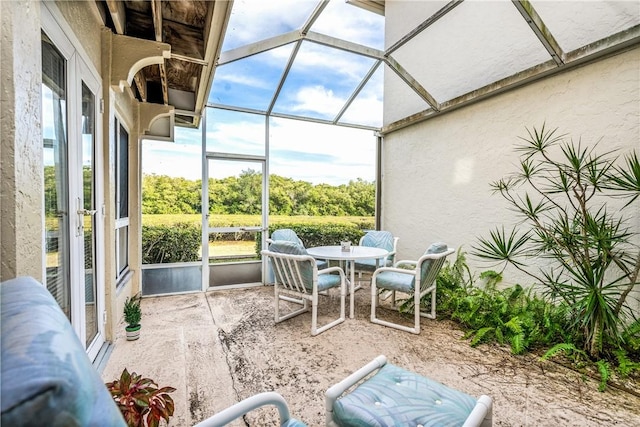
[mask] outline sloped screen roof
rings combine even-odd
[[[235,0],[209,98],[209,105],[221,108],[370,129],[390,128],[401,125],[411,116],[425,118],[559,70],[640,42],[640,1],[499,1],[361,1]],[[392,90],[401,94],[402,104],[383,109],[383,90]],[[365,9],[376,9],[385,6],[384,15]]]

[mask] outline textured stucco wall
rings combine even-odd
[[[77,37],[82,42],[82,48],[92,63],[96,70],[100,70],[101,66],[101,31],[102,23],[99,17],[95,2],[89,1],[56,1],[56,6]]]
[[[0,279],[5,280],[26,274],[42,281],[43,265],[43,207],[41,102],[41,62],[40,7],[37,1],[1,1],[0,6],[1,25],[0,98],[0,180],[1,184],[0,203],[0,234],[1,242]]]
[[[497,96],[473,105],[386,135],[384,139],[382,217],[383,226],[399,236],[398,251],[400,258],[414,258],[423,252],[429,243],[439,240],[468,251],[479,235],[487,236],[489,230],[503,223],[508,230],[514,222],[514,215],[507,210],[500,196],[491,194],[490,183],[513,171],[518,158],[513,149],[520,136],[526,136],[526,129],[545,124],[589,145],[599,142],[599,152],[618,148],[623,152],[640,151],[640,47]],[[640,233],[640,213],[636,207],[635,214],[629,217],[629,224]],[[505,281],[519,281],[517,273],[507,271]],[[472,266],[480,267],[471,258]]]

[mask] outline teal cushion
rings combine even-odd
[[[334,274],[323,274],[318,276],[318,290],[323,291],[335,287],[339,287],[341,284],[341,279],[340,275]],[[311,287],[306,289],[311,290]]]
[[[269,245],[269,250],[273,252],[294,255],[308,255],[306,249],[300,244],[288,241],[275,241]],[[297,263],[304,286],[308,289],[312,289],[313,283],[313,272],[314,265],[308,261],[298,262]],[[289,269],[291,266],[287,264],[281,265],[283,264],[278,263],[278,268],[274,268],[275,275],[278,283],[285,284],[287,283],[287,277],[291,277],[293,273],[289,271],[285,273],[280,271],[281,268]]]
[[[63,426],[126,426],[124,419],[102,380],[92,365],[82,345],[67,318],[46,288],[31,278],[22,277],[4,282],[0,286],[1,310],[1,417],[0,424],[4,426],[34,426],[38,425]]]
[[[361,241],[362,246],[381,248],[390,252],[394,250],[394,238],[391,232],[387,231],[370,231],[364,235]],[[378,267],[389,266],[393,266],[393,257],[389,257],[386,261],[383,259],[363,259],[355,261],[355,270],[376,271],[376,260],[378,263]]]
[[[409,270],[408,273],[401,273],[389,271],[384,271],[376,275],[376,287],[379,288],[408,293],[412,293],[414,288],[415,278],[414,274],[408,274],[412,271]]]
[[[304,247],[304,245],[300,238],[297,236],[296,232],[290,229],[278,229],[273,232],[270,236],[271,240],[276,241],[280,240],[292,242],[297,243]]]
[[[380,288],[407,293],[411,293],[414,291],[415,281],[415,276],[411,274],[406,274],[387,271],[383,271],[376,276],[376,286]],[[435,260],[437,264],[433,264],[434,260],[428,259],[423,261],[421,268],[421,278],[424,284],[427,279],[429,279],[429,270],[432,266],[439,269],[444,262],[444,258],[439,260]],[[444,252],[448,250],[446,243],[434,243],[428,247],[424,254],[435,254]]]
[[[474,408],[477,399],[462,392],[447,387],[436,381],[387,363],[373,376],[360,385],[354,390],[336,401],[333,406],[334,419],[337,424],[344,427],[418,426],[461,426]]]
[[[424,289],[431,283],[427,284],[424,282],[435,280],[435,277],[430,277],[429,270],[433,267],[439,270],[444,262],[444,258],[440,258],[442,259],[436,260],[427,259],[423,262],[421,268],[421,278],[422,282],[421,285],[421,289]],[[446,244],[441,242],[437,242],[430,245],[424,254],[436,254],[445,252],[449,249]]]

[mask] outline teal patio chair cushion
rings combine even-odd
[[[388,231],[368,231],[363,237],[361,243],[362,246],[373,247],[385,249],[390,252],[394,250],[394,238],[392,233]],[[376,271],[376,262],[378,262],[378,267],[390,266],[394,263],[392,257],[390,257],[385,260],[381,259],[378,260],[374,259],[364,259],[356,260],[355,265],[355,270]]]
[[[446,252],[448,248],[446,244],[441,242],[437,242],[439,243],[434,243],[430,245],[428,249],[425,251],[424,255],[432,254],[436,254]],[[429,270],[432,266],[434,264],[434,260],[427,259],[422,263],[421,270],[421,277],[423,280],[427,279]],[[444,259],[440,260],[435,260],[439,265],[437,265],[439,269],[439,267],[444,261]]]
[[[304,245],[300,238],[297,236],[296,232],[290,229],[278,229],[273,232],[270,236],[271,240],[276,241],[280,240],[292,242],[297,243],[304,247]]]
[[[376,278],[376,286],[380,288],[407,293],[413,292],[415,284],[415,276],[410,274],[406,274],[388,271],[385,271],[378,274]],[[423,255],[441,253],[447,251],[448,247],[445,243],[434,243],[428,247],[428,248]],[[427,259],[421,264],[421,275],[423,279],[427,278],[429,270],[433,264],[433,260]]]
[[[476,404],[476,399],[462,392],[447,387],[436,381],[387,363],[372,377],[367,380],[350,393],[337,400],[333,406],[333,417],[337,424],[343,427],[421,426],[462,426]]]
[[[304,244],[298,236],[294,230],[288,229],[278,229],[273,232],[270,237],[272,241],[279,241],[279,240],[292,242],[297,243],[304,248]],[[320,260],[316,260],[316,262],[318,269],[323,269],[328,267],[327,261]]]
[[[299,244],[290,241],[278,240],[270,244],[269,250],[273,252],[295,255],[308,255],[308,254],[305,248]],[[324,274],[322,275],[318,275],[318,290],[322,291],[341,285],[341,279],[339,275],[329,274]],[[299,262],[300,275],[302,276],[303,284],[308,291],[311,291],[313,287],[313,265],[309,262]],[[280,283],[283,283],[283,279],[277,269],[275,271],[276,277]]]
[[[0,286],[1,312],[1,426],[50,425],[55,426],[126,426],[124,419],[105,385],[91,363],[80,341],[64,313],[46,288],[32,278],[23,277],[3,282]]]

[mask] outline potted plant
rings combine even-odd
[[[153,380],[141,376],[134,372],[130,374],[125,367],[120,378],[105,384],[129,427],[157,427],[162,418],[168,423],[169,419],[174,413],[174,401],[168,393],[174,392],[176,389],[172,387],[159,388]]]
[[[127,297],[124,306],[124,319],[127,326],[125,327],[127,340],[136,340],[139,338],[141,325],[140,323],[141,317],[141,307],[140,309],[141,298],[140,294],[137,294],[132,297]]]

